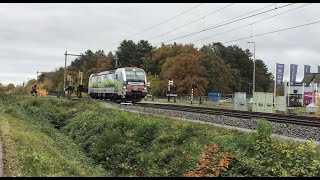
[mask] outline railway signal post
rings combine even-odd
[[[67,76],[68,86],[67,90],[68,92],[68,99],[71,99],[71,88],[72,90],[71,82],[72,80],[71,77],[72,79],[71,75],[69,75]]]
[[[83,72],[79,71],[80,85],[78,86],[77,95],[78,93],[78,98],[82,98],[83,84],[82,85],[83,79]]]
[[[176,102],[176,97],[177,95],[176,94],[172,94],[171,91],[170,86],[173,85],[173,79],[172,81],[169,77],[168,84],[168,88],[166,97],[167,95],[168,98],[168,102],[170,102],[170,98],[173,97],[174,97],[174,102]]]
[[[192,105],[193,97],[193,87],[191,90],[191,103]]]

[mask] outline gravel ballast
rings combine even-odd
[[[255,130],[257,125],[258,119],[243,119],[239,118],[220,115],[212,115],[196,113],[179,111],[175,110],[169,110],[152,108],[135,106],[120,106],[124,109],[152,114],[180,118],[185,119],[203,121],[223,125],[231,126],[235,127],[240,128]],[[267,121],[272,125],[273,131],[272,133],[278,135],[302,139],[312,139],[316,141],[320,141],[320,128],[316,127],[303,126],[294,124],[278,123]]]

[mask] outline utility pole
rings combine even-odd
[[[63,92],[64,96],[65,95],[66,83],[66,69],[67,57],[68,55],[71,56],[82,56],[80,55],[72,54],[67,54],[67,52],[66,50],[64,56],[65,54],[65,61],[64,76],[64,82],[63,89],[64,87]]]
[[[253,67],[253,88],[252,93],[255,92],[255,68],[256,70],[255,65],[255,53],[256,55],[255,50],[255,42],[246,42],[249,43],[253,43],[254,45],[254,54]]]
[[[65,62],[64,75],[64,80],[63,89],[63,93],[65,96],[66,82],[66,68],[67,56],[67,52],[66,50],[64,56],[65,54]]]

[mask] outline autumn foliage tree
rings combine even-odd
[[[219,152],[219,147],[215,144],[213,144],[209,146],[205,146],[205,152],[200,155],[200,159],[198,164],[197,164],[195,169],[188,172],[184,174],[184,176],[189,177],[205,177],[220,176],[225,172],[226,172],[229,166],[231,158],[233,157],[231,153],[225,152]]]
[[[169,78],[174,80],[174,86],[176,86],[176,93],[179,95],[188,95],[191,93],[191,89],[192,83],[198,84],[198,88],[194,91],[194,95],[204,95],[208,84],[208,82],[204,76],[204,72],[205,68],[201,63],[200,58],[200,53],[191,45],[187,45],[181,48],[189,49],[189,51],[183,52],[176,56],[167,58],[162,67],[161,75],[162,79],[162,85],[165,90]]]
[[[175,80],[171,90],[178,95],[190,95],[192,82],[198,84],[198,88],[194,89],[194,95],[206,95],[210,92],[219,92],[223,94],[230,94],[234,92],[249,92],[249,84],[252,80],[252,75],[253,63],[252,54],[248,49],[244,50],[238,46],[232,45],[227,47],[220,43],[213,43],[206,45],[199,49],[192,44],[180,44],[176,43],[168,44],[163,44],[158,47],[153,47],[147,40],[141,40],[136,43],[131,40],[123,40],[115,52],[115,54],[110,51],[106,54],[103,50],[94,51],[88,50],[83,53],[79,57],[75,58],[71,61],[71,65],[67,67],[67,75],[71,75],[76,87],[80,81],[78,75],[79,71],[83,71],[83,85],[88,86],[89,75],[99,72],[114,69],[117,55],[118,67],[133,66],[143,68],[147,74],[147,81],[151,80],[152,94],[158,96],[164,96],[167,88],[169,78]],[[43,82],[50,92],[61,92],[63,88],[64,67],[61,67],[53,71],[41,74],[39,78],[39,82]],[[256,91],[268,91],[272,90],[274,78],[262,60],[256,59],[256,81],[259,82],[256,86]]]

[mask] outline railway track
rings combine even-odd
[[[269,121],[273,122],[282,123],[287,123],[305,126],[318,127],[320,127],[320,117],[312,116],[303,116],[282,114],[272,113],[267,113],[247,111],[242,111],[225,109],[221,109],[201,107],[182,106],[178,105],[167,104],[145,103],[135,103],[134,105],[136,106],[153,108],[169,110],[176,110],[180,111],[197,113],[213,115],[221,115],[240,118],[245,119],[253,119],[264,118]]]
[[[320,117],[314,116],[289,115],[288,114],[270,113],[256,112],[248,111],[244,111],[225,109],[210,108],[204,107],[198,107],[178,105],[170,104],[148,103],[143,103],[139,102],[141,103],[137,103],[131,104],[135,106],[154,108],[159,109],[171,110],[175,110],[187,112],[198,113],[212,115],[221,115],[239,118],[246,119],[251,119],[256,118],[254,119],[264,118],[267,120],[271,122],[284,123],[294,124],[298,125],[314,127],[320,127]],[[109,103],[118,104],[120,104],[116,102],[108,101]],[[104,100],[99,100],[102,101]]]

